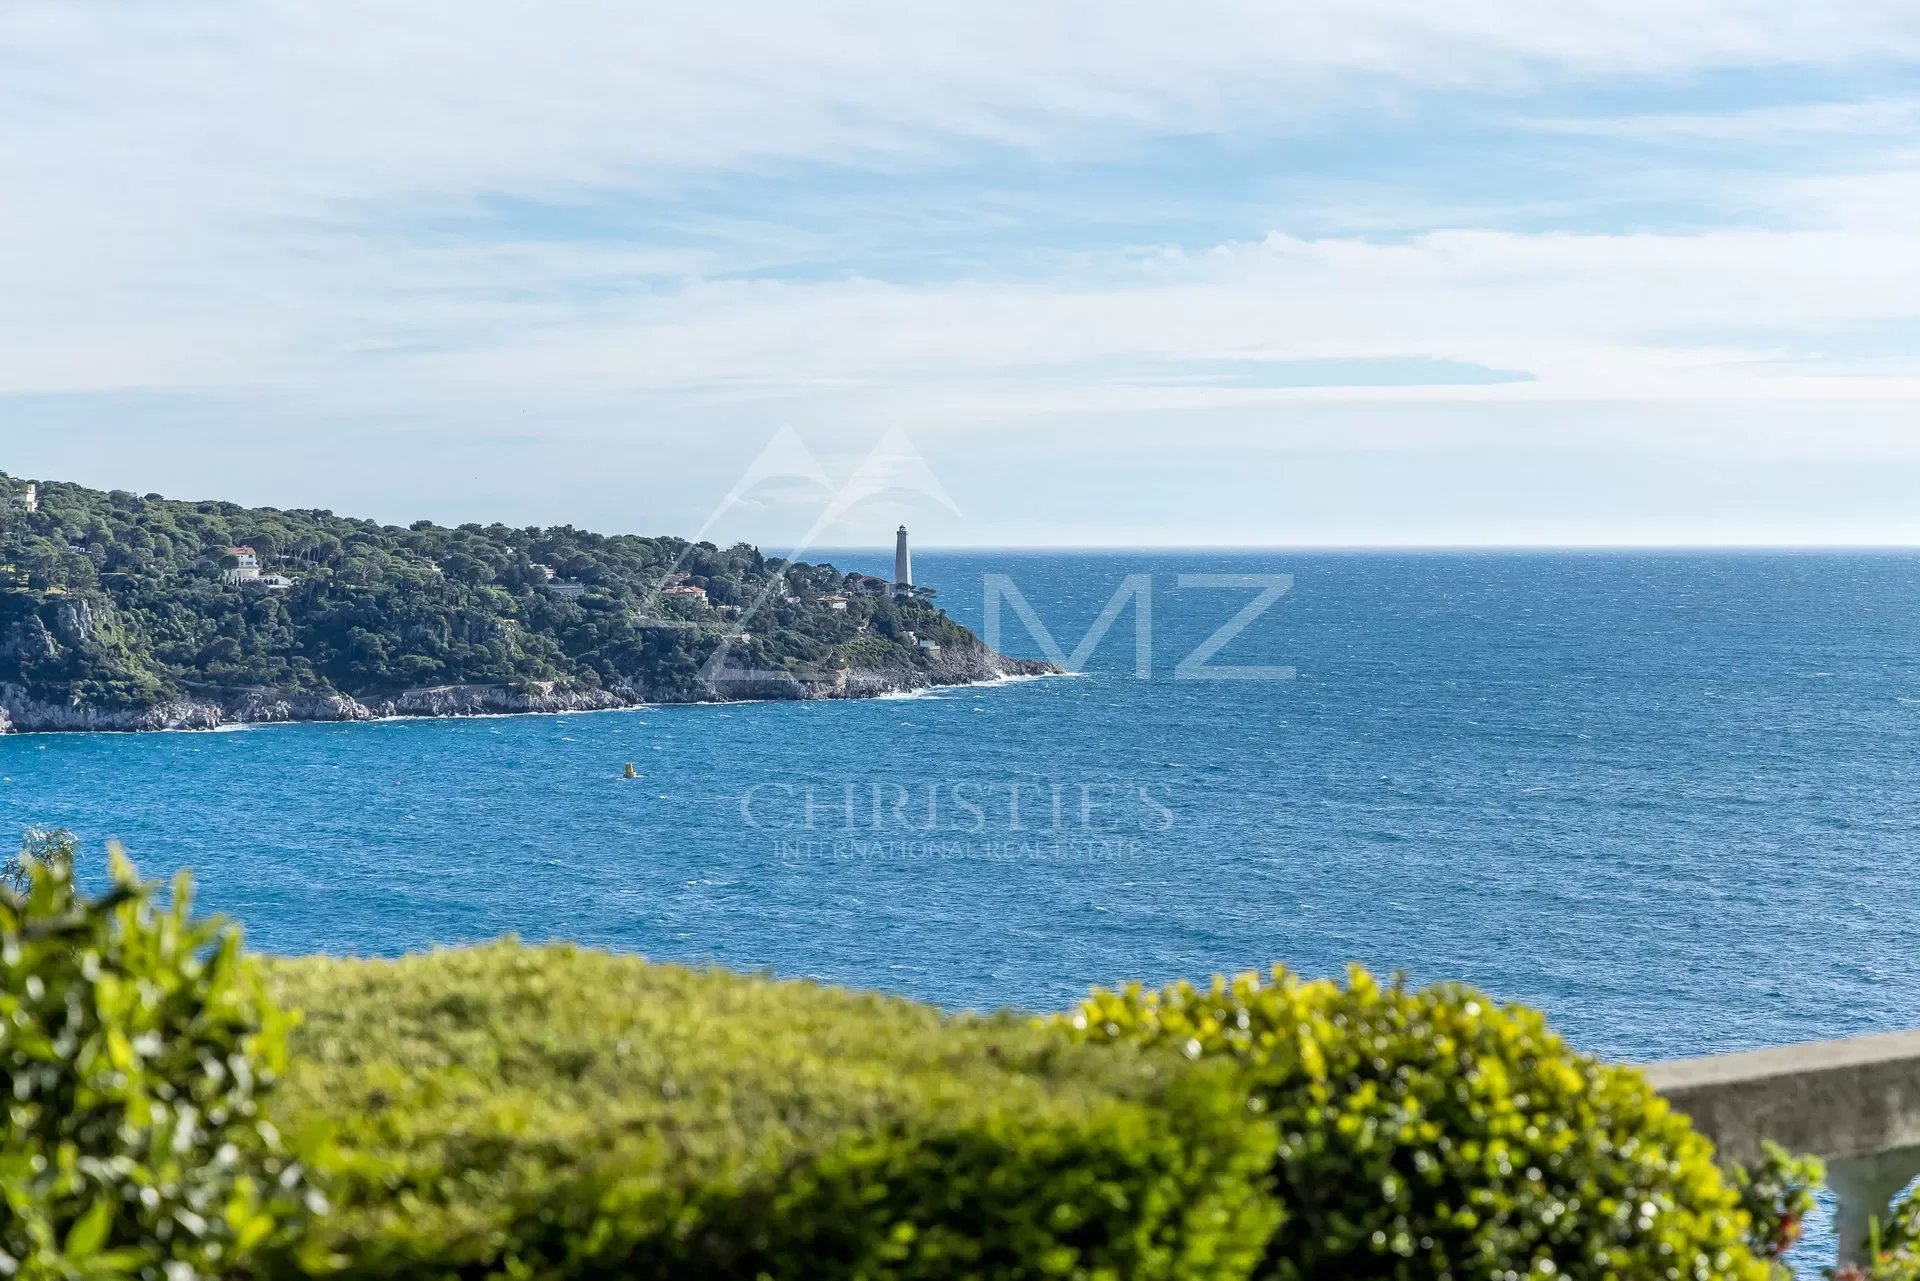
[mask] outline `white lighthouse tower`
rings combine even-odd
[[[897,588],[908,588],[912,587],[911,564],[907,528],[902,524],[897,531],[894,570],[894,583]]]

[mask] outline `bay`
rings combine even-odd
[[[1120,607],[1081,675],[870,701],[647,708],[590,715],[255,727],[231,732],[0,737],[0,825],[69,825],[93,851],[118,838],[150,874],[191,867],[204,905],[241,921],[256,948],[384,954],[514,933],[902,992],[951,1007],[1058,1009],[1095,983],[1192,977],[1277,963],[1330,975],[1352,960],[1417,980],[1458,979],[1540,1006],[1582,1048],[1642,1060],[1920,1024],[1920,916],[1910,910],[1920,822],[1920,557],[1905,553],[1097,551],[920,551],[915,568],[956,618],[981,629],[994,595],[1008,652],[1043,654],[1013,595],[1068,654],[1120,592]],[[1194,669],[1194,652],[1262,591],[1288,589]],[[884,574],[886,548],[834,562]]]

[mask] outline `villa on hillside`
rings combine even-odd
[[[847,608],[849,599],[846,595],[831,594],[821,596],[819,600],[831,610],[844,612]]]
[[[661,596],[697,602],[703,604],[708,603],[708,595],[705,589],[691,584],[679,583],[661,589]]]
[[[228,585],[236,585],[259,580],[261,576],[259,558],[255,549],[249,546],[230,546],[227,550],[227,554],[235,559],[237,565],[225,571],[224,580]]]
[[[28,482],[22,494],[9,496],[6,500],[6,506],[14,510],[22,511],[30,514],[38,511],[38,498],[37,483]]]
[[[295,579],[282,574],[262,572],[260,558],[256,550],[249,546],[238,545],[227,548],[227,555],[233,557],[236,564],[223,572],[223,581],[230,586],[249,584],[262,587],[271,592],[288,591],[294,586]]]

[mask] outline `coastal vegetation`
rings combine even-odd
[[[375,700],[426,687],[474,686],[582,692],[612,701],[725,697],[733,680],[761,697],[828,687],[849,668],[930,682],[943,650],[975,655],[983,647],[922,593],[895,594],[888,584],[821,564],[787,563],[748,546],[491,524],[392,526],[316,510],[250,508],[40,481],[28,501],[25,483],[0,475],[0,683],[42,703],[75,708],[145,709],[188,698],[226,705],[263,693]]]
[[[1165,1047],[1201,1062],[1224,1059],[1240,1066],[1264,1117],[1280,1135],[1270,1168],[1269,1195],[1286,1209],[1258,1275],[1289,1281],[1362,1272],[1461,1278],[1535,1273],[1542,1262],[1566,1276],[1661,1277],[1675,1260],[1719,1261],[1696,1276],[1760,1281],[1767,1273],[1747,1247],[1751,1226],[1736,1188],[1719,1180],[1709,1144],[1633,1070],[1571,1053],[1536,1011],[1502,1006],[1466,988],[1444,985],[1420,991],[1380,983],[1356,966],[1345,987],[1277,972],[1146,991],[1137,986],[1097,993],[1062,1021],[1083,1041]]]
[[[229,1277],[269,1243],[293,1242],[297,1224],[326,1206],[261,1109],[285,1061],[287,1018],[268,995],[256,965],[242,955],[237,933],[192,916],[188,880],[179,878],[165,907],[116,852],[108,892],[88,900],[74,886],[72,840],[61,833],[35,833],[14,868],[29,874],[26,891],[0,886],[0,1086],[4,1086],[8,1123],[0,1135],[0,1274],[28,1281],[131,1277]]]
[[[193,918],[184,876],[165,905],[117,854],[106,893],[89,899],[74,884],[70,841],[43,833],[22,860],[31,888],[0,891],[0,1070],[11,1118],[0,1147],[0,1272],[25,1278],[850,1278],[1574,1278],[1681,1281],[1780,1278],[1818,1167],[1776,1153],[1755,1173],[1717,1170],[1710,1146],[1632,1070],[1574,1053],[1533,1013],[1451,984],[1417,991],[1354,971],[1344,985],[1275,974],[1100,992],[1062,1016],[949,1015],[904,999],[513,940],[386,960],[246,957],[233,929]],[[1920,1275],[1914,1214],[1899,1214],[1862,1279],[1908,1281]]]
[[[386,961],[301,958],[272,965],[273,990],[306,1017],[276,1114],[295,1132],[331,1132],[334,1212],[313,1224],[312,1237],[354,1277],[408,1278],[490,1276],[680,1278],[1057,1276],[1221,1280],[1246,1276],[1278,1212],[1254,1178],[1271,1155],[1272,1134],[1250,1118],[1230,1072],[1192,1072],[1175,1057],[1077,1046],[1017,1018],[949,1020],[914,1002],[814,985],[678,967],[562,946],[531,948],[506,943]]]

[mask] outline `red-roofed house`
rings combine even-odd
[[[249,546],[232,546],[227,549],[229,555],[233,556],[237,563],[235,567],[227,570],[225,574],[225,581],[231,585],[258,580],[260,576],[260,565],[257,552]]]

